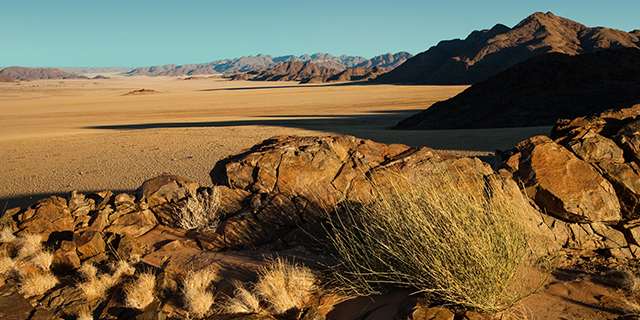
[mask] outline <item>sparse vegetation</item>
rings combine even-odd
[[[220,196],[216,188],[212,188],[211,194],[205,191],[191,195],[187,198],[185,205],[175,211],[179,218],[179,227],[185,229],[203,231],[215,231],[218,226],[220,217],[217,215],[220,204]]]
[[[20,293],[27,297],[29,297],[43,294],[52,288],[56,286],[59,282],[56,276],[50,273],[36,273],[32,274],[25,274],[20,276],[20,282],[18,286]]]
[[[462,178],[462,172],[439,172],[411,180],[398,174],[391,174],[375,183],[373,203],[370,198],[361,206],[346,206],[346,214],[332,221],[334,231],[331,241],[344,269],[336,273],[341,284],[360,294],[366,295],[378,292],[388,285],[408,286],[426,294],[432,301],[458,304],[489,312],[499,312],[512,306],[523,297],[540,287],[545,277],[527,278],[527,263],[530,252],[527,231],[518,218],[518,207],[499,186],[501,182],[491,178],[469,177]]]
[[[131,283],[124,287],[125,297],[125,303],[127,307],[133,308],[141,310],[143,309],[153,302],[156,282],[156,276],[152,273],[145,272],[139,275],[135,282]]]
[[[95,299],[104,296],[109,290],[120,282],[123,275],[134,275],[135,269],[130,264],[123,260],[120,260],[111,266],[112,274],[104,273],[98,275],[98,268],[90,263],[86,263],[82,264],[78,271],[84,281],[77,285],[84,293],[88,300]]]
[[[53,254],[45,250],[42,244],[42,235],[23,234],[19,237],[15,237],[9,229],[4,229],[0,232],[3,242],[7,243],[14,242],[17,247],[17,252],[12,252],[16,257],[8,256],[4,256],[0,257],[0,274],[14,278],[18,283],[18,289],[20,293],[27,297],[43,294],[55,286],[59,283],[58,279],[51,273],[50,268],[53,258]]]
[[[228,298],[222,308],[223,312],[232,313],[252,313],[269,312],[275,314],[281,314],[293,309],[302,309],[306,307],[312,295],[319,292],[316,282],[316,277],[312,270],[308,268],[297,264],[293,264],[281,258],[278,258],[271,261],[259,270],[259,277],[257,283],[253,286],[252,290],[248,290],[242,282],[234,282],[235,288],[234,297]],[[261,306],[266,305],[266,310]]]
[[[184,281],[182,290],[186,309],[191,313],[200,317],[206,315],[209,311],[214,302],[214,295],[209,288],[210,284],[218,276],[215,270],[211,268],[207,268],[197,271],[190,271],[187,275]]]
[[[315,275],[309,268],[296,264],[292,264],[281,258],[277,258],[260,269],[258,281],[255,286],[255,292],[261,299],[267,303],[271,312],[278,314],[283,313],[293,308],[302,309],[312,294],[317,289],[315,285],[316,281]]]
[[[0,229],[0,243],[8,243],[13,242],[16,238],[15,234],[14,236],[12,229],[8,227],[3,227],[5,228]]]
[[[229,297],[225,302],[222,307],[222,312],[231,314],[236,313],[257,313],[262,311],[262,308],[260,306],[260,300],[251,290],[247,289],[243,283],[239,281],[234,282],[235,289],[233,293],[234,297]]]

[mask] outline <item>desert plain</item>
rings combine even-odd
[[[218,77],[206,77],[187,80],[176,77],[123,77],[116,74],[107,74],[112,78],[97,80],[42,80],[12,83],[0,83],[0,203],[3,208],[25,207],[53,194],[63,195],[71,191],[90,192],[105,190],[133,191],[147,179],[166,173],[184,176],[206,186],[211,186],[209,173],[216,161],[276,135],[326,135],[345,134],[380,142],[432,147],[459,155],[476,156],[492,163],[494,150],[507,150],[528,137],[549,133],[550,127],[510,128],[502,129],[405,131],[388,130],[399,121],[441,100],[447,99],[464,90],[468,86],[368,85],[363,83],[303,85],[292,82],[268,82],[234,81]]]

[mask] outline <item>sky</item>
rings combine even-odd
[[[37,67],[137,67],[170,64],[202,63],[251,55],[266,54],[274,56],[311,54],[321,52],[337,56],[344,54],[369,58],[389,52],[407,51],[414,54],[425,51],[440,41],[458,38],[463,39],[474,30],[489,29],[499,22],[511,28],[531,14],[538,11],[547,12],[579,22],[589,27],[602,26],[628,31],[640,28],[640,0],[581,1],[461,0],[438,1],[386,0],[349,1],[319,0],[314,1],[192,0],[128,0],[95,1],[91,0],[0,0],[0,67],[16,66]]]

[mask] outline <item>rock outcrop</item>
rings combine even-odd
[[[606,249],[613,257],[640,258],[638,218],[640,218],[640,178],[639,159],[634,151],[640,146],[639,131],[635,129],[640,115],[640,105],[630,108],[605,112],[591,116],[559,120],[551,133],[551,138],[542,136],[534,137],[520,143],[502,164],[501,175],[511,177],[521,185],[523,193],[530,197],[541,212],[548,213],[545,217],[546,224],[559,236],[566,239],[565,248],[579,250],[591,250]]]
[[[443,41],[410,59],[394,70],[376,79],[377,83],[393,83],[443,85],[468,85],[482,81],[518,63],[539,55],[554,52],[574,55],[592,52],[600,50],[630,47],[640,48],[640,39],[637,32],[626,32],[619,30],[601,27],[591,28],[570,20],[547,13],[537,12],[526,18],[512,28],[499,24],[488,30],[474,31],[464,40],[458,39]]]

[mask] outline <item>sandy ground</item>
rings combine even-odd
[[[44,196],[67,193],[73,190],[88,192],[104,190],[127,191],[136,189],[144,180],[163,173],[172,173],[190,178],[206,186],[210,185],[209,172],[220,158],[240,151],[274,135],[315,135],[348,134],[381,142],[455,150],[460,154],[490,156],[495,149],[508,149],[529,136],[549,133],[550,128],[420,131],[392,131],[387,129],[400,120],[464,90],[466,86],[323,85],[301,85],[291,82],[233,82],[219,78],[188,80],[165,77],[116,77],[106,80],[49,80],[0,84],[0,204],[4,207],[25,206]],[[150,93],[126,94],[139,89],[154,90]]]

